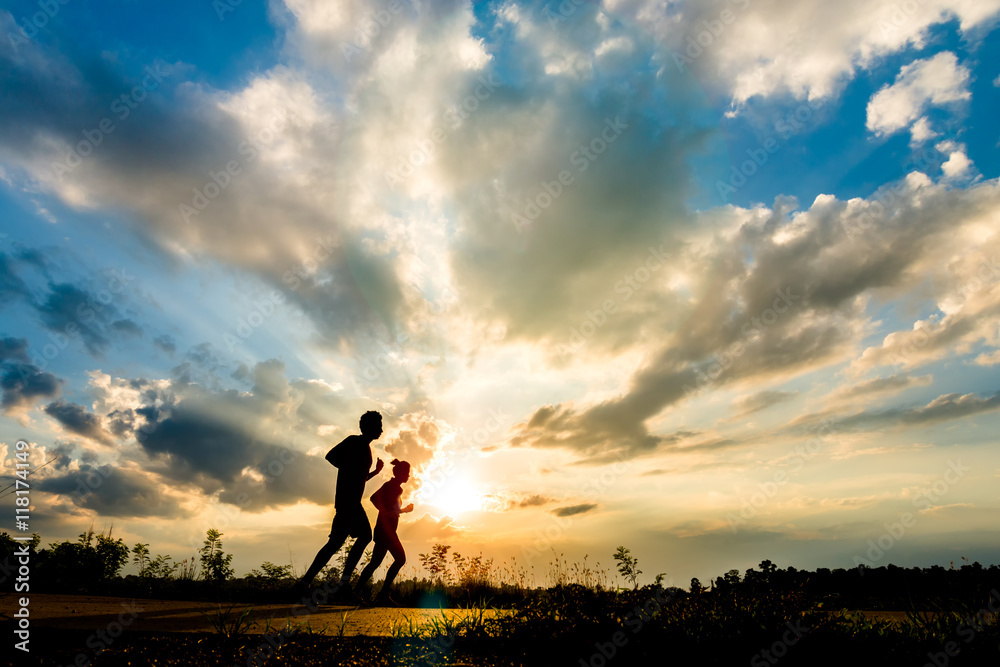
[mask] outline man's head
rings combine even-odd
[[[368,411],[361,416],[359,423],[362,434],[373,439],[380,437],[383,431],[382,426],[382,418],[379,412],[373,411]]]

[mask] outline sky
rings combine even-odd
[[[523,569],[540,585],[552,579],[554,559],[611,567],[617,545],[630,547],[647,582],[661,571],[680,587],[769,559],[784,568],[996,563],[1000,479],[1000,186],[1000,0],[781,2],[776,0],[495,2],[326,0],[84,3],[9,2],[0,12],[0,447],[9,485],[20,439],[31,443],[31,529],[48,545],[95,527],[179,560],[194,555],[208,528],[218,528],[239,575],[268,561],[304,570],[330,530],[336,472],[322,457],[371,409],[382,413],[386,433],[373,444],[375,456],[413,464],[400,535],[409,556],[403,576],[423,574],[417,556],[437,543]],[[367,484],[368,495],[389,478],[389,468]]]

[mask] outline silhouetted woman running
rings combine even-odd
[[[398,521],[401,513],[413,512],[413,503],[401,508],[402,484],[409,480],[410,466],[408,462],[393,459],[391,463],[393,470],[393,478],[386,482],[371,497],[372,503],[379,511],[374,531],[375,547],[370,561],[360,575],[358,583],[359,588],[365,584],[381,564],[387,552],[392,554],[394,560],[388,570],[382,587],[375,601],[379,605],[396,604],[389,596],[389,590],[400,569],[405,563],[405,553],[397,534]]]

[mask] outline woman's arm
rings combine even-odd
[[[372,503],[380,512],[383,511],[383,507],[382,503],[383,499],[383,493],[384,485],[371,495],[370,500]]]

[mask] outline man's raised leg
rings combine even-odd
[[[300,581],[300,585],[308,586],[323,567],[325,567],[334,554],[341,548],[346,538],[345,536],[331,536],[327,543],[320,549],[310,567]]]

